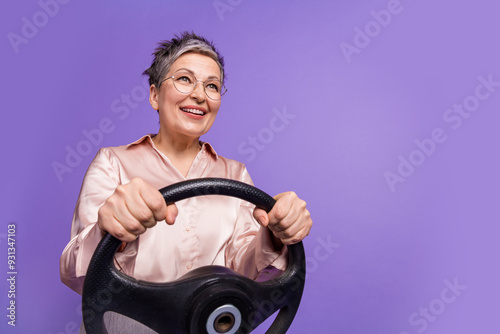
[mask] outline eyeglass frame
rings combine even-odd
[[[211,79],[203,81],[199,80],[197,80],[196,76],[188,71],[178,71],[173,75],[162,80],[159,84],[158,89],[160,88],[163,82],[169,79],[173,79],[175,78],[177,73],[185,73],[189,74],[193,77],[195,81],[190,92],[183,92],[178,89],[174,81],[173,84],[174,88],[179,92],[186,95],[190,94],[195,91],[196,88],[199,82],[203,83],[203,89],[206,96],[210,99],[214,101],[219,101],[221,100],[223,95],[227,92],[227,89],[223,83],[223,82],[217,79]],[[206,87],[204,83],[208,81],[216,81],[220,82],[221,86],[221,90],[220,97],[219,99],[215,99],[209,96],[207,92],[206,91]]]

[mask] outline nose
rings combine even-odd
[[[196,100],[201,102],[205,100],[205,94],[203,82],[198,82],[200,81],[196,82],[194,89],[191,94],[191,97],[195,99]]]

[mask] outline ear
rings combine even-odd
[[[150,87],[150,94],[149,101],[153,109],[158,110],[159,110],[159,105],[158,101],[159,93],[154,84],[153,83]]]

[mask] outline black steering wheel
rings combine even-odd
[[[305,282],[305,256],[302,242],[288,246],[288,267],[279,277],[259,283],[243,276],[228,268],[221,266],[206,266],[198,268],[174,281],[166,283],[156,283],[139,281],[117,270],[113,263],[114,255],[122,242],[108,233],[98,245],[89,265],[84,284],[82,299],[83,323],[88,334],[107,334],[103,319],[104,314],[109,311],[119,313],[137,321],[160,333],[230,333],[249,333],[275,312],[280,311],[266,333],[277,334],[285,333],[291,324],[299,306]],[[248,201],[269,212],[276,202],[272,197],[260,190],[247,184],[233,180],[214,178],[202,178],[177,183],[159,190],[168,204],[192,197],[211,194],[232,196]]]

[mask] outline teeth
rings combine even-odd
[[[195,109],[183,108],[180,110],[184,110],[182,111],[186,112],[199,115],[204,115],[205,113],[203,111]]]

